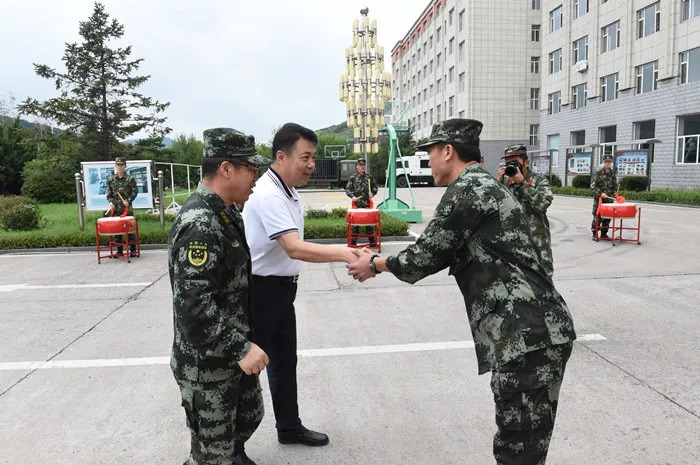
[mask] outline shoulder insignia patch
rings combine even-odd
[[[199,267],[205,264],[208,259],[207,243],[199,241],[189,241],[187,249],[187,257],[190,264],[196,267]]]

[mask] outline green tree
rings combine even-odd
[[[256,144],[256,149],[257,153],[267,158],[272,158],[272,151],[271,146],[263,142]]]
[[[66,131],[58,135],[46,134],[36,143],[42,145],[37,157],[24,165],[23,176],[22,194],[35,199],[41,203],[76,202],[75,173],[80,171],[81,151],[79,139],[74,133]]]
[[[194,165],[201,165],[203,156],[204,147],[204,143],[193,135],[186,136],[184,135],[179,135],[173,142],[168,149],[168,150],[172,152],[172,160],[174,163],[178,163]]]
[[[346,147],[346,156],[351,153],[351,147],[348,146],[347,140],[344,136],[330,133],[319,132],[317,133],[318,141],[316,148],[316,156],[319,158],[325,158],[325,147],[333,145],[344,146]]]
[[[0,194],[18,194],[21,192],[22,180],[22,172],[26,163],[35,157],[36,152],[31,150],[26,143],[26,130],[22,129],[19,118],[15,118],[9,126],[5,128],[0,124]]]
[[[160,139],[171,130],[163,125],[167,119],[161,114],[169,106],[135,91],[151,77],[146,75],[135,75],[144,59],[131,59],[131,46],[120,48],[110,48],[110,41],[122,39],[125,27],[115,19],[111,19],[102,4],[95,2],[93,13],[87,21],[80,22],[79,32],[83,42],[67,44],[62,60],[66,68],[66,72],[59,72],[46,65],[34,64],[36,74],[46,79],[53,79],[60,96],[42,102],[29,98],[19,106],[21,113],[43,116],[81,134],[81,144],[89,159],[109,160],[122,153],[123,147],[118,141],[140,132],[148,132],[151,138]]]

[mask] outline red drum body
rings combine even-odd
[[[97,233],[100,235],[121,235],[132,231],[136,229],[136,219],[132,216],[126,216],[124,217],[115,217],[99,218],[97,221]]]
[[[604,203],[600,205],[600,209],[599,213],[601,217],[610,218],[633,218],[636,216],[637,210],[636,204],[632,203],[610,203],[606,204]]]
[[[346,220],[348,224],[353,225],[374,225],[380,223],[381,219],[379,210],[375,209],[365,209],[360,208],[356,209],[348,209],[346,215]]]

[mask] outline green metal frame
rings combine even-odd
[[[415,208],[415,196],[411,187],[408,176],[404,169],[404,175],[406,179],[411,197],[411,206],[410,206],[396,197],[396,162],[397,154],[403,166],[404,164],[398,141],[397,132],[409,132],[409,127],[394,126],[388,122],[385,128],[380,129],[380,132],[386,132],[389,136],[389,157],[387,173],[384,191],[384,201],[379,204],[377,208],[391,216],[410,223],[422,223],[422,211]],[[410,104],[404,111],[398,121],[400,121],[406,113],[410,107]],[[389,192],[387,197],[387,188]]]

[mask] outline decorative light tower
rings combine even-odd
[[[385,126],[384,111],[384,103],[391,99],[390,73],[384,71],[384,48],[377,45],[377,30],[376,19],[370,23],[368,15],[369,9],[365,8],[360,11],[361,15],[361,21],[355,20],[353,24],[353,43],[351,47],[346,49],[346,72],[340,76],[340,100],[346,102],[347,126],[354,129],[354,152],[362,153],[367,164],[367,173],[370,165],[368,158],[368,153],[377,153],[379,149],[379,140],[378,136],[379,128]]]

